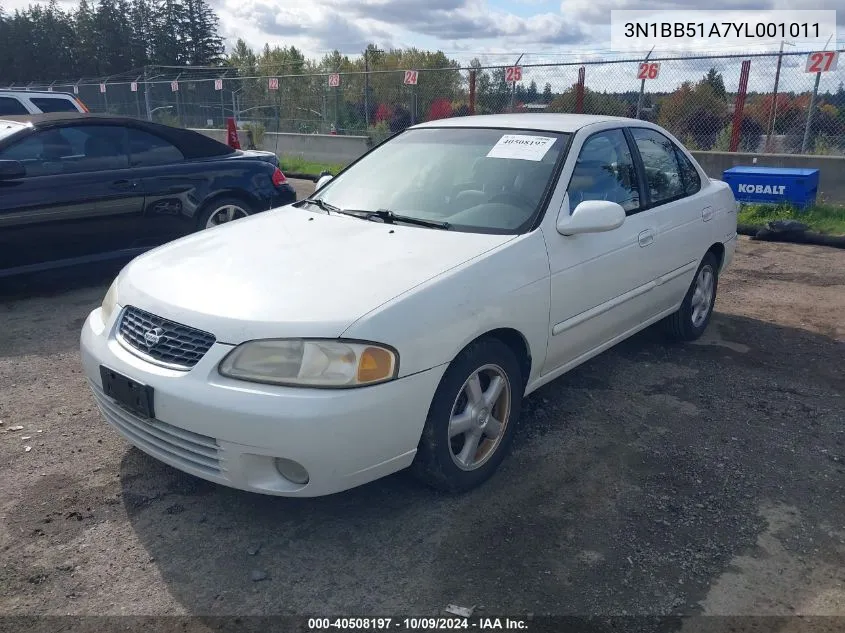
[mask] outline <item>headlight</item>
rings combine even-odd
[[[115,279],[109,288],[103,300],[101,307],[101,314],[103,323],[105,324],[109,322],[118,302],[117,287],[117,279]]]
[[[395,351],[383,345],[373,343],[336,340],[292,339],[269,339],[248,342],[238,346],[223,359],[219,366],[220,373],[225,376],[243,380],[281,385],[315,387],[351,387],[375,384],[395,378],[398,372],[399,358]]]

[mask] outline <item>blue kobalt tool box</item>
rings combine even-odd
[[[800,209],[814,204],[816,200],[819,180],[819,169],[760,167],[744,167],[740,166],[723,171],[723,179],[731,188],[737,201],[748,203],[781,204],[790,204]]]

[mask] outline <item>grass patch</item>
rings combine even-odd
[[[740,224],[757,225],[766,225],[769,221],[786,219],[795,220],[807,225],[810,231],[821,233],[837,235],[845,235],[845,207],[828,205],[817,205],[802,211],[787,205],[772,205],[752,204],[742,206],[737,219]]]
[[[342,164],[321,163],[309,161],[296,156],[292,157],[280,157],[281,166],[282,172],[300,173],[317,176],[323,171],[328,171],[332,174],[335,175],[346,166]]]

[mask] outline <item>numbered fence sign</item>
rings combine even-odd
[[[130,88],[131,92],[137,92],[138,88],[138,86],[137,82],[131,82],[130,84]]]
[[[79,94],[79,89],[78,85],[74,85],[73,88],[74,95],[75,94]]]
[[[328,80],[328,85],[331,87],[339,87],[341,82],[340,75],[335,73],[329,75]]]
[[[405,70],[404,75],[403,83],[406,85],[417,85],[418,81],[418,71],[414,70]]]
[[[214,82],[214,90],[219,91],[223,89],[223,80],[221,79],[216,79]]]
[[[836,70],[838,61],[838,52],[834,51],[824,51],[820,52],[814,52],[809,54],[806,64],[805,71],[809,73],[814,73],[827,72]]]
[[[177,92],[179,89],[179,85],[177,81],[172,81],[171,84],[171,88],[172,92]]]
[[[48,92],[53,92],[53,87],[51,86],[48,87]]]
[[[659,76],[660,62],[644,62],[639,64],[637,78],[641,80],[650,79],[655,79]]]
[[[279,86],[279,82],[278,78],[269,78],[268,84],[268,88],[271,90],[278,90]]]
[[[102,83],[99,85],[100,93],[106,93],[106,85],[105,83]]]
[[[514,66],[510,67],[505,67],[505,80],[509,83],[514,82],[518,82],[522,80],[522,68],[518,66]]]

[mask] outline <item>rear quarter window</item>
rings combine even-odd
[[[30,98],[30,101],[44,113],[63,112],[78,112],[79,110],[71,100],[64,98],[37,97],[39,98]]]

